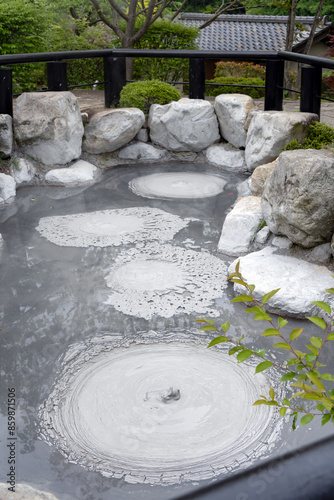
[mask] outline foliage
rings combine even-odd
[[[334,129],[328,125],[324,123],[320,122],[313,122],[309,127],[306,138],[303,142],[301,142],[295,139],[285,146],[283,150],[306,149],[319,149],[326,148],[333,144],[334,138]]]
[[[229,350],[229,355],[236,355],[237,361],[241,363],[251,357],[256,358],[260,360],[255,369],[255,374],[262,372],[273,367],[278,368],[283,375],[278,382],[289,383],[290,387],[297,388],[296,392],[280,401],[276,399],[274,389],[270,388],[268,396],[262,395],[252,405],[276,406],[281,416],[288,414],[292,419],[292,429],[296,430],[296,424],[299,416],[301,426],[310,423],[316,415],[322,417],[321,423],[324,425],[331,420],[334,424],[334,389],[330,388],[330,383],[334,383],[334,375],[325,371],[326,365],[318,361],[327,343],[334,340],[333,324],[334,314],[331,308],[326,302],[320,301],[313,302],[327,319],[326,322],[322,317],[314,316],[306,318],[320,329],[319,336],[311,336],[303,351],[296,348],[294,341],[301,336],[304,328],[295,328],[289,334],[283,331],[289,322],[281,317],[276,321],[267,314],[265,305],[280,289],[275,289],[265,294],[260,302],[255,298],[254,293],[255,286],[248,283],[239,271],[239,261],[234,271],[228,278],[229,282],[237,283],[245,288],[246,293],[235,297],[231,302],[251,303],[252,307],[247,307],[243,312],[254,315],[254,321],[265,321],[268,327],[263,331],[262,336],[275,338],[274,347],[290,355],[289,359],[281,363],[269,358],[265,349],[254,350],[242,344],[243,336],[237,340],[227,335],[230,325],[227,321],[221,325],[222,334],[212,340],[208,347],[227,342],[233,345]],[[198,322],[206,324],[200,331],[214,331],[220,333],[219,329],[214,326],[214,320],[207,320],[202,317]],[[334,287],[325,290],[330,294],[334,295]],[[302,401],[297,405],[295,401],[296,397]]]
[[[232,77],[255,78],[259,78],[265,81],[266,70],[265,66],[260,65],[249,62],[222,61],[217,63],[216,62],[215,78],[220,77]]]
[[[130,83],[123,88],[120,95],[119,107],[135,107],[141,109],[146,114],[148,114],[151,105],[155,103],[158,104],[166,104],[172,101],[177,101],[181,98],[179,91],[169,84],[155,80],[148,81],[145,81]]]
[[[230,94],[235,93],[248,95],[254,98],[261,98],[265,96],[264,80],[257,78],[228,77],[219,77],[211,80],[207,80],[206,83],[224,84],[235,85],[243,85],[246,87],[240,86],[217,86],[219,87],[208,85],[206,87],[206,95],[211,96],[217,96],[221,94]],[[263,88],[254,88],[249,86],[263,86]]]

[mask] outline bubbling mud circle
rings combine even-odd
[[[103,247],[113,245],[117,246],[128,243],[155,239],[164,241],[172,239],[176,233],[188,225],[193,219],[183,219],[176,215],[171,214],[159,209],[147,207],[132,207],[134,208],[107,210],[88,213],[83,213],[61,216],[53,216],[42,218],[36,228],[39,232],[51,242],[61,246],[81,247],[96,246]]]
[[[109,477],[121,478],[132,483],[166,484],[211,478],[238,468],[248,466],[264,453],[268,454],[279,436],[280,421],[273,416],[273,411],[270,407],[252,406],[259,394],[267,394],[271,384],[262,373],[254,376],[254,367],[246,363],[238,364],[225,347],[206,349],[202,338],[192,332],[169,332],[159,335],[154,332],[147,332],[131,342],[115,336],[106,336],[73,346],[64,362],[60,379],[40,412],[42,420],[42,436],[51,443],[55,444],[70,461]]]
[[[225,180],[217,176],[207,174],[186,172],[178,172],[174,173],[170,172],[168,173],[158,173],[136,178],[129,182],[129,187],[135,194],[143,197],[168,199],[173,198],[204,198],[216,196],[222,192],[226,184]]]

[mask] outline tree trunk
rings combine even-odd
[[[292,0],[291,3],[287,25],[286,39],[285,48],[286,51],[292,51],[293,44],[295,32],[295,25],[296,11],[297,5],[299,0]],[[286,61],[284,70],[284,88],[292,88],[292,85],[289,70],[290,72],[290,62]],[[289,91],[288,96],[293,99],[297,99],[297,94]]]

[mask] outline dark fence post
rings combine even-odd
[[[52,62],[47,62],[47,82],[49,91],[68,91],[67,80],[67,75],[66,62],[60,61],[56,61]]]
[[[12,75],[12,69],[5,67],[0,67],[0,114],[7,114],[13,117],[13,108]]]
[[[266,67],[265,95],[264,110],[271,110],[282,111],[283,107],[283,91],[284,69],[284,60],[267,60]]]
[[[189,98],[194,99],[205,99],[205,59],[201,58],[190,58],[189,61]]]
[[[301,69],[301,87],[300,110],[302,112],[307,112],[314,113],[318,115],[320,120],[321,101],[322,67],[303,66]]]
[[[120,93],[122,89],[126,84],[126,65],[124,57],[104,57],[104,73],[105,87],[104,85],[105,93],[105,107],[117,106],[119,102],[120,98]]]

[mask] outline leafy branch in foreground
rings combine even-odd
[[[272,345],[278,349],[289,352],[291,357],[282,363],[272,361],[268,357],[265,349],[252,350],[243,344],[244,336],[235,339],[227,335],[230,325],[227,321],[221,325],[221,331],[214,324],[214,320],[202,318],[195,321],[206,324],[199,330],[223,332],[209,343],[208,347],[227,342],[234,345],[228,351],[229,355],[236,355],[236,359],[240,363],[251,357],[260,358],[255,370],[256,374],[276,366],[283,374],[278,381],[288,383],[298,391],[280,401],[276,400],[274,389],[270,388],[268,397],[262,395],[253,405],[277,406],[281,417],[288,413],[292,418],[292,427],[295,431],[297,420],[300,415],[300,424],[304,426],[311,422],[316,415],[322,416],[321,422],[322,426],[331,420],[334,424],[334,389],[328,387],[334,380],[334,374],[322,372],[326,365],[320,362],[319,358],[326,344],[334,339],[333,323],[334,313],[329,305],[322,301],[311,302],[325,312],[326,321],[318,316],[306,317],[322,331],[318,336],[311,336],[308,344],[305,344],[306,352],[296,349],[293,344],[296,339],[301,336],[304,328],[295,328],[289,334],[281,331],[288,325],[288,321],[280,317],[276,321],[266,313],[265,305],[280,289],[273,290],[265,294],[260,303],[254,296],[255,285],[248,284],[239,271],[239,261],[233,273],[229,276],[228,281],[238,284],[245,288],[246,293],[233,298],[230,302],[249,302],[251,307],[246,308],[243,312],[254,315],[254,321],[267,321],[267,327],[260,336],[267,337],[278,337],[277,342]],[[293,401],[297,398],[311,402],[311,410],[299,405]],[[334,288],[328,288],[327,292],[334,295]]]

